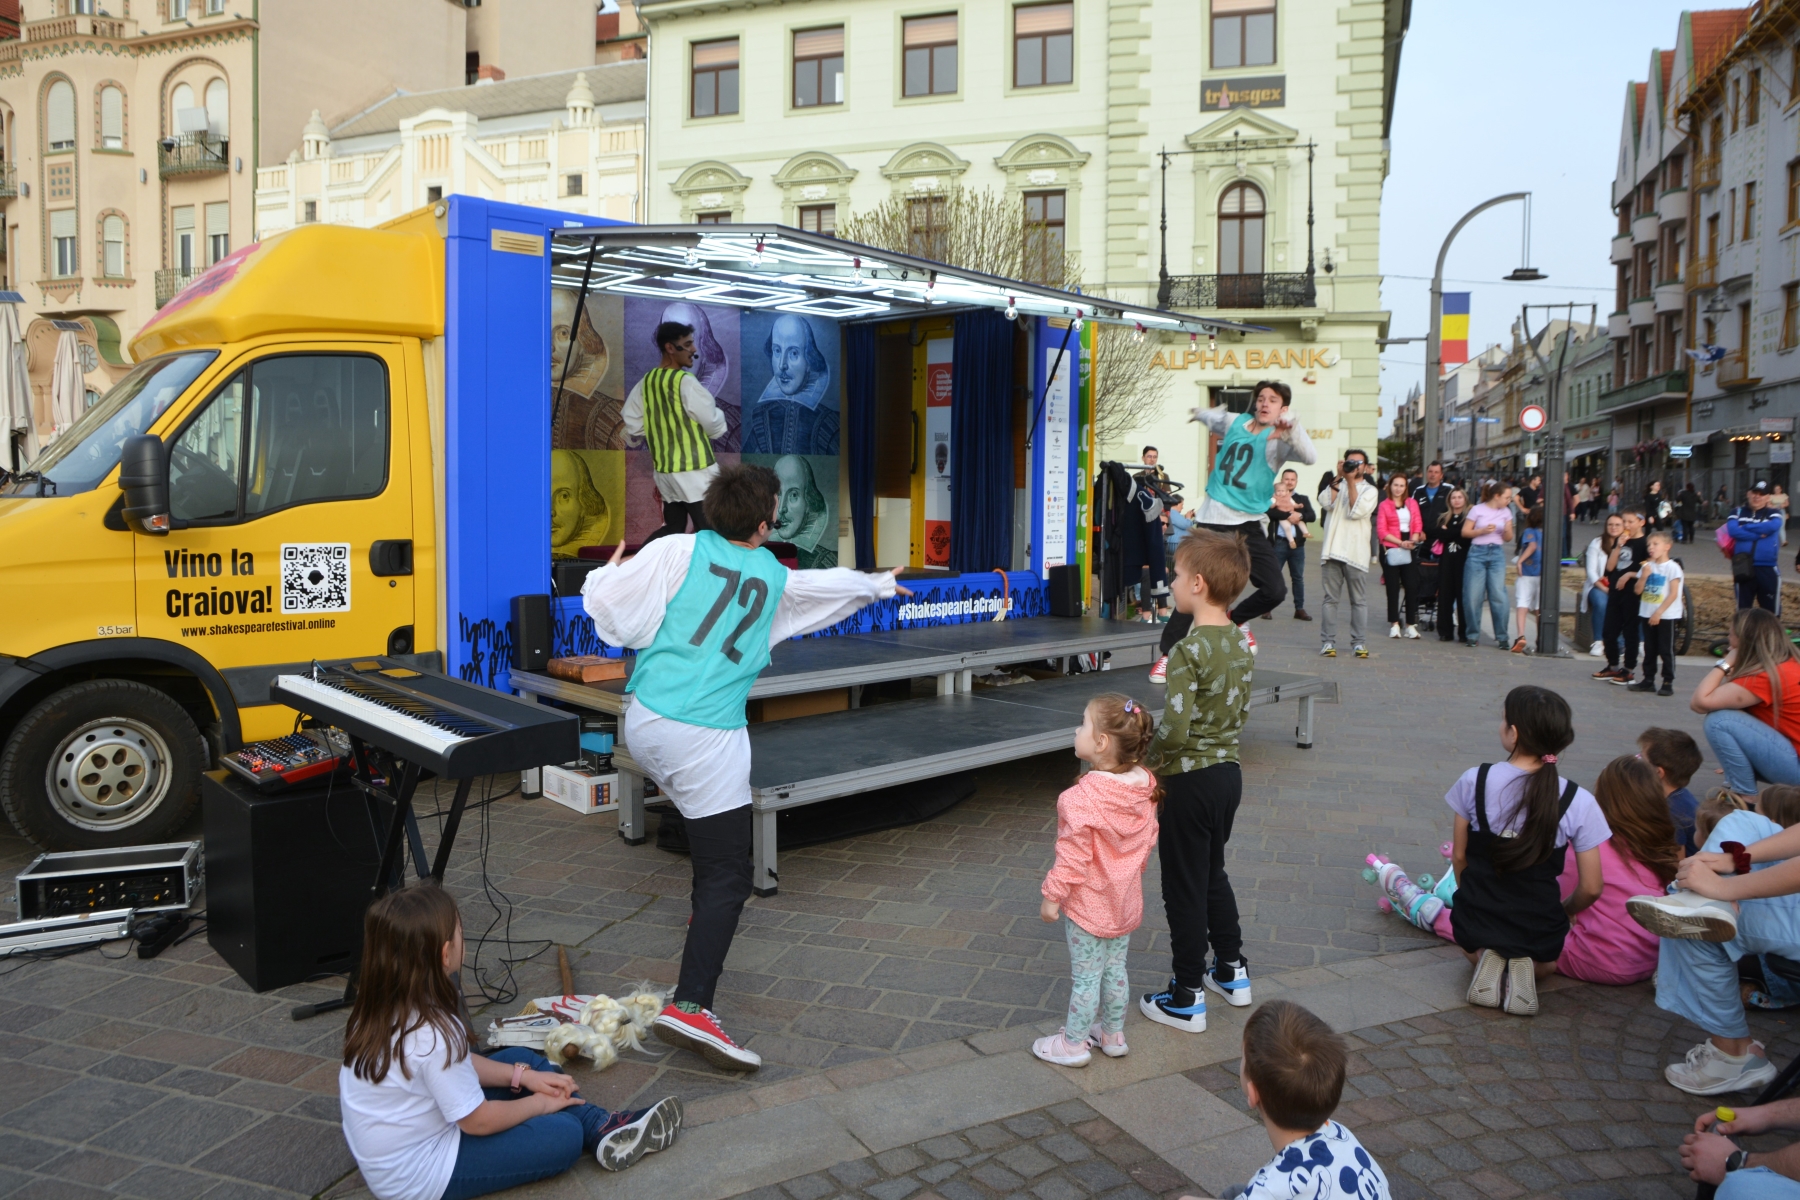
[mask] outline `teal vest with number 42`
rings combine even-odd
[[[769,659],[769,634],[787,579],[787,570],[768,549],[739,547],[712,531],[697,532],[688,573],[667,610],[652,646],[641,652],[626,689],[654,713],[669,719],[709,728],[732,729],[746,726],[745,706],[751,686]]]
[[[1246,412],[1236,419],[1222,440],[1212,470],[1204,484],[1207,497],[1238,512],[1262,515],[1272,503],[1276,475],[1267,458],[1267,443],[1274,430],[1272,426],[1257,432],[1251,432],[1252,415]]]

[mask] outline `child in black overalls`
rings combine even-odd
[[[1558,777],[1556,758],[1573,740],[1571,712],[1563,697],[1537,686],[1514,688],[1505,698],[1500,740],[1510,757],[1505,763],[1485,764],[1465,772],[1445,797],[1456,816],[1452,853],[1458,885],[1451,917],[1456,941],[1476,967],[1467,996],[1469,1004],[1503,1008],[1514,1015],[1534,1015],[1538,1008],[1535,977],[1553,972],[1569,928],[1569,917],[1600,896],[1602,885],[1599,846],[1612,835],[1592,793]],[[1557,882],[1565,863],[1564,844],[1573,844],[1580,878],[1575,891],[1565,902]]]

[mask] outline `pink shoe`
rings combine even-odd
[[[1089,1044],[1100,1049],[1107,1056],[1113,1058],[1121,1058],[1129,1053],[1123,1030],[1109,1034],[1104,1032],[1100,1023],[1095,1023],[1090,1029]]]
[[[1091,1060],[1091,1054],[1087,1042],[1071,1043],[1061,1030],[1057,1033],[1034,1041],[1031,1052],[1039,1059],[1052,1064],[1067,1067],[1085,1067]]]

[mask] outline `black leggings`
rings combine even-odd
[[[664,499],[663,504],[664,525],[646,539],[646,543],[666,535],[686,533],[690,518],[696,532],[710,528],[702,510],[702,503],[671,501]]]
[[[1437,585],[1436,622],[1439,640],[1450,640],[1454,626],[1454,635],[1457,640],[1467,640],[1462,600],[1463,554],[1440,559]]]
[[[1624,669],[1629,672],[1635,670],[1638,658],[1641,623],[1638,613],[1639,597],[1628,588],[1609,592],[1602,636],[1608,667],[1619,668],[1622,642]]]
[[[1400,592],[1405,591],[1405,624],[1416,625],[1418,620],[1419,600],[1419,566],[1415,561],[1400,565],[1384,564],[1383,568],[1387,597],[1387,618],[1390,624],[1401,622]]]
[[[1255,590],[1239,601],[1229,612],[1233,624],[1241,625],[1273,610],[1286,599],[1287,589],[1273,544],[1265,534],[1259,522],[1249,522],[1239,525],[1200,525],[1196,527],[1239,538],[1246,544],[1250,559],[1250,583]],[[1176,643],[1191,630],[1192,618],[1188,613],[1177,611],[1165,625],[1160,644],[1160,654],[1167,655]]]

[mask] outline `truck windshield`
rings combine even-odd
[[[137,366],[36,458],[23,477],[6,489],[6,494],[64,496],[94,489],[119,461],[125,439],[146,432],[152,424],[193,382],[218,355],[216,350],[179,353],[151,359]]]

